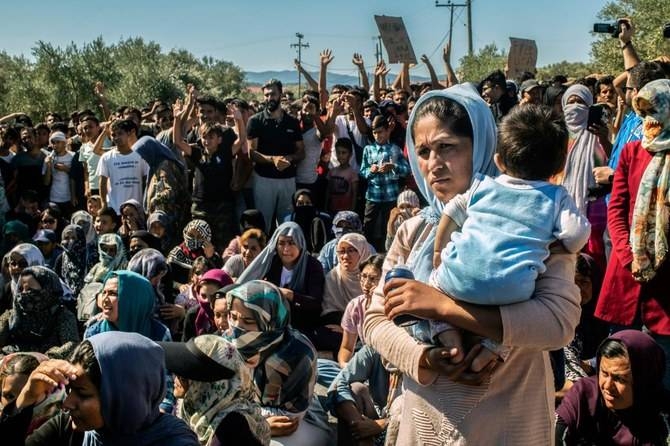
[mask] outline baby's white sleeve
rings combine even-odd
[[[457,195],[448,202],[444,206],[442,214],[447,216],[451,218],[459,227],[462,227],[467,217],[467,205],[469,200],[468,191],[464,194]]]
[[[564,188],[561,188],[557,194],[557,204],[558,210],[556,219],[554,236],[562,243],[566,250],[572,253],[576,253],[580,251],[588,241],[591,229],[591,225],[586,217],[577,207],[573,199]]]

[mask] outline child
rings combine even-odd
[[[587,243],[591,227],[563,186],[551,185],[547,180],[564,168],[568,135],[564,123],[547,108],[531,105],[516,108],[500,124],[497,152],[493,160],[503,174],[494,179],[477,174],[467,192],[452,199],[445,207],[437,231],[434,262],[437,268],[433,271],[431,282],[453,298],[478,305],[504,305],[527,300],[532,297],[537,276],[545,271],[544,261],[549,255],[549,245],[557,239],[570,253],[576,253]],[[453,348],[452,362],[460,362],[463,357],[460,333],[447,324],[432,321],[430,325],[432,338],[437,337],[442,345]],[[472,371],[481,371],[497,355],[504,360],[509,350],[487,339],[481,343],[486,347],[472,363]],[[460,232],[451,232],[460,227]]]
[[[73,153],[67,150],[67,140],[65,134],[61,132],[54,132],[50,137],[49,141],[53,147],[53,151],[46,157],[42,172],[44,184],[50,186],[49,201],[57,204],[66,220],[69,220],[76,204],[77,206],[74,180],[70,177],[70,171],[74,157]]]
[[[101,199],[99,195],[92,195],[88,197],[87,202],[87,211],[91,216],[95,217],[102,208],[102,203]]]
[[[341,211],[350,211],[354,209],[355,201],[357,195],[358,181],[358,173],[351,167],[350,162],[353,152],[353,148],[351,140],[347,138],[339,138],[335,144],[335,154],[339,165],[329,170],[327,174],[328,182],[326,200],[326,207],[332,216]]]
[[[360,173],[368,182],[368,186],[365,196],[366,201],[364,215],[364,232],[367,239],[379,253],[384,251],[386,223],[388,222],[391,210],[394,206],[400,191],[400,177],[406,177],[410,171],[409,165],[400,148],[389,141],[390,133],[388,121],[382,116],[376,116],[372,124],[372,132],[376,142],[364,148]]]
[[[418,195],[414,191],[407,189],[399,194],[397,201],[397,206],[391,210],[387,226],[387,233],[385,245],[387,252],[393,241],[395,234],[402,223],[416,215],[420,210],[420,203]]]

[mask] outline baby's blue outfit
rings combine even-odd
[[[477,174],[468,193],[453,198],[442,211],[462,227],[461,232],[453,232],[451,240],[441,252],[441,264],[432,277],[437,286],[455,299],[482,305],[502,305],[525,301],[532,297],[538,275],[544,273],[546,269],[544,262],[549,256],[549,244],[559,239],[568,251],[577,252],[587,243],[590,232],[590,226],[586,217],[582,215],[564,187],[541,181],[529,181],[502,175],[495,179]]]

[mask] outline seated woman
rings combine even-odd
[[[62,405],[64,410],[52,418],[27,438],[24,443],[31,446],[64,445],[141,445],[198,446],[199,442],[186,423],[170,414],[164,414],[159,411],[159,406],[166,387],[164,373],[164,352],[156,343],[136,333],[103,333],[92,337],[79,345],[68,362],[61,360],[44,361],[32,373],[14,405],[10,406],[14,416],[4,420],[0,427],[3,439],[10,445],[23,444],[35,404],[42,396],[62,387],[68,386],[69,391]],[[129,367],[128,364],[142,364],[142,367]]]
[[[226,294],[229,312],[230,336],[242,357],[250,365],[255,367],[253,374],[261,410],[269,424],[273,438],[272,445],[325,445],[329,443],[329,433],[324,421],[314,415],[311,406],[316,377],[316,352],[308,339],[289,325],[290,315],[287,303],[278,287],[266,281],[252,280],[234,288]]]
[[[154,315],[160,319],[171,331],[174,334],[185,313],[183,306],[175,305],[171,288],[171,284],[163,285],[163,279],[168,274],[169,270],[165,256],[156,249],[146,248],[139,251],[131,258],[126,269],[137,273],[149,280],[153,288],[155,301],[154,311]]]
[[[86,284],[95,282],[102,283],[109,272],[125,268],[127,262],[124,245],[120,236],[116,234],[103,234],[98,237],[98,248],[99,262],[89,271],[84,280]]]
[[[99,333],[113,331],[138,333],[154,341],[172,341],[170,330],[154,316],[154,293],[150,282],[145,278],[134,272],[123,270],[110,272],[103,285],[103,289],[98,297],[98,306],[102,311],[89,321],[83,337],[87,339]],[[166,413],[171,413],[174,407],[173,384],[172,376],[167,377],[167,392],[160,408]]]
[[[86,237],[82,228],[74,224],[70,224],[63,229],[61,245],[64,250],[56,260],[54,270],[57,274],[71,290],[74,296],[78,296],[84,285],[84,279],[92,266],[87,263],[89,257],[87,251]]]
[[[147,223],[147,230],[161,241],[161,252],[167,253],[174,247],[176,243],[174,235],[169,234],[168,231],[171,225],[171,221],[168,215],[163,211],[158,210],[151,213],[148,218]]]
[[[331,237],[329,229],[331,225],[331,217],[327,214],[318,210],[314,204],[312,193],[309,189],[298,189],[293,196],[293,212],[285,217],[284,222],[292,221],[297,223],[301,228],[305,236],[307,249],[310,253],[317,253]]]
[[[143,206],[135,199],[130,199],[121,204],[120,209],[121,225],[118,231],[128,248],[129,236],[134,231],[146,229],[146,217]]]
[[[11,308],[12,297],[18,293],[20,273],[26,268],[33,266],[43,266],[45,262],[44,257],[40,250],[35,245],[28,243],[20,243],[13,248],[5,257],[8,271],[10,279],[9,288],[4,294],[2,308],[7,309]]]
[[[266,234],[265,220],[262,213],[262,212],[256,209],[248,209],[241,213],[239,224],[240,235],[241,234],[250,229],[259,229],[265,236]],[[236,254],[241,254],[241,240],[240,236],[235,236],[229,243],[227,247],[222,254],[222,258],[225,264],[230,257]]]
[[[390,441],[389,434],[397,430],[399,415],[402,410],[402,399],[397,397],[401,394],[401,384],[402,374],[387,362],[383,361],[378,352],[366,345],[361,348],[337,375],[328,389],[326,407],[338,420],[338,445],[356,445],[395,444],[395,441]]]
[[[39,227],[38,229],[49,229],[54,231],[60,240],[61,235],[62,231],[67,224],[67,221],[62,218],[62,213],[59,207],[52,203],[47,206],[47,208],[42,211]]]
[[[194,307],[198,306],[197,287],[201,276],[210,269],[206,258],[200,257],[194,261],[188,276],[188,282],[184,284],[179,285],[179,293],[175,299],[175,304],[183,306],[186,311]]]
[[[12,309],[5,312],[0,318],[0,344],[5,354],[21,351],[33,351],[43,353],[52,358],[65,358],[71,353],[79,340],[76,319],[73,313],[62,305],[63,288],[57,275],[48,268],[40,266],[27,267],[21,272],[18,284],[18,292],[15,296]]]
[[[183,399],[178,416],[189,423],[201,443],[211,446],[219,446],[224,444],[258,446],[270,444],[270,427],[262,415],[258,403],[254,401],[254,384],[251,372],[231,342],[217,335],[203,335],[191,339],[188,343],[177,342],[160,343],[166,354],[166,365],[168,370],[176,375],[175,397]]]
[[[183,231],[183,242],[171,250],[168,256],[168,262],[174,275],[174,280],[178,283],[183,284],[188,282],[188,274],[192,266],[194,260],[202,256],[207,259],[210,268],[221,268],[223,265],[221,258],[212,245],[212,234],[210,226],[206,221],[199,219],[194,219],[187,224]]]
[[[239,238],[239,244],[242,252],[232,255],[225,263],[223,268],[233,279],[237,279],[243,272],[266,246],[267,239],[264,233],[259,229],[252,228],[245,231]]]
[[[10,406],[16,399],[27,382],[30,375],[38,366],[42,362],[46,361],[50,358],[42,354],[34,352],[25,353],[21,352],[5,356],[0,363],[0,414],[3,414],[3,408]],[[32,417],[27,432],[29,434],[53,417],[60,409],[61,403],[66,395],[64,388],[43,396],[35,402],[32,413]]]
[[[328,274],[333,267],[338,264],[338,258],[336,252],[337,243],[342,236],[348,233],[353,232],[362,234],[362,223],[358,214],[352,211],[341,211],[336,214],[333,220],[332,231],[335,237],[324,245],[319,254],[318,259],[323,266],[324,274]],[[373,246],[368,243],[368,247],[371,254],[375,254],[376,252]]]
[[[143,249],[150,248],[161,252],[161,240],[146,230],[137,230],[130,233],[129,240],[128,259],[131,260],[136,253]]]
[[[307,250],[304,236],[299,224],[292,222],[285,222],[278,227],[266,247],[248,267],[238,279],[237,283],[243,284],[251,280],[261,279],[266,280],[279,287],[284,297],[290,304],[292,326],[309,336],[313,336],[322,310],[321,303],[323,295],[324,277],[321,265]]]
[[[341,320],[342,336],[342,341],[337,356],[337,360],[340,367],[344,368],[353,355],[355,350],[358,339],[360,339],[362,344],[366,344],[363,334],[363,325],[366,311],[370,304],[374,290],[377,286],[381,278],[384,259],[383,255],[373,255],[366,260],[361,262],[359,266],[360,272],[360,286],[362,290],[362,294],[350,301],[347,305]]]
[[[369,258],[368,242],[362,234],[350,233],[341,237],[337,245],[338,265],[330,271],[326,277],[321,317],[322,326],[317,329],[318,340],[315,344],[319,350],[329,350],[336,356],[342,340],[342,332],[340,326],[343,313],[349,302],[362,294],[359,265]]]
[[[196,336],[213,333],[217,329],[214,317],[214,302],[216,298],[216,292],[224,286],[232,284],[233,282],[226,272],[220,269],[211,269],[204,273],[200,278],[197,285],[194,290],[198,301],[198,305],[190,309],[187,314],[184,323],[183,337],[181,341],[185,342]]]
[[[597,375],[577,381],[566,394],[556,412],[556,445],[630,445],[634,444],[655,445],[665,445],[669,433],[663,412],[668,413],[668,394],[662,383],[665,367],[665,354],[659,345],[647,334],[634,330],[623,330],[611,336],[600,345],[597,356]]]
[[[94,226],[94,220],[93,215],[84,210],[73,213],[71,219],[71,223],[80,226],[83,230],[86,236],[87,262],[91,266],[98,262],[97,242],[97,238]],[[90,196],[88,200],[91,200]]]

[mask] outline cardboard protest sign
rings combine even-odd
[[[381,16],[375,15],[374,17],[376,22],[383,42],[388,54],[388,63],[402,63],[407,62],[412,64],[416,64],[417,60],[410,40],[402,18],[402,17]]]
[[[510,37],[511,46],[508,55],[506,78],[512,80],[518,79],[521,73],[525,71],[535,72],[535,70],[537,59],[537,48],[535,40],[515,38]]]

